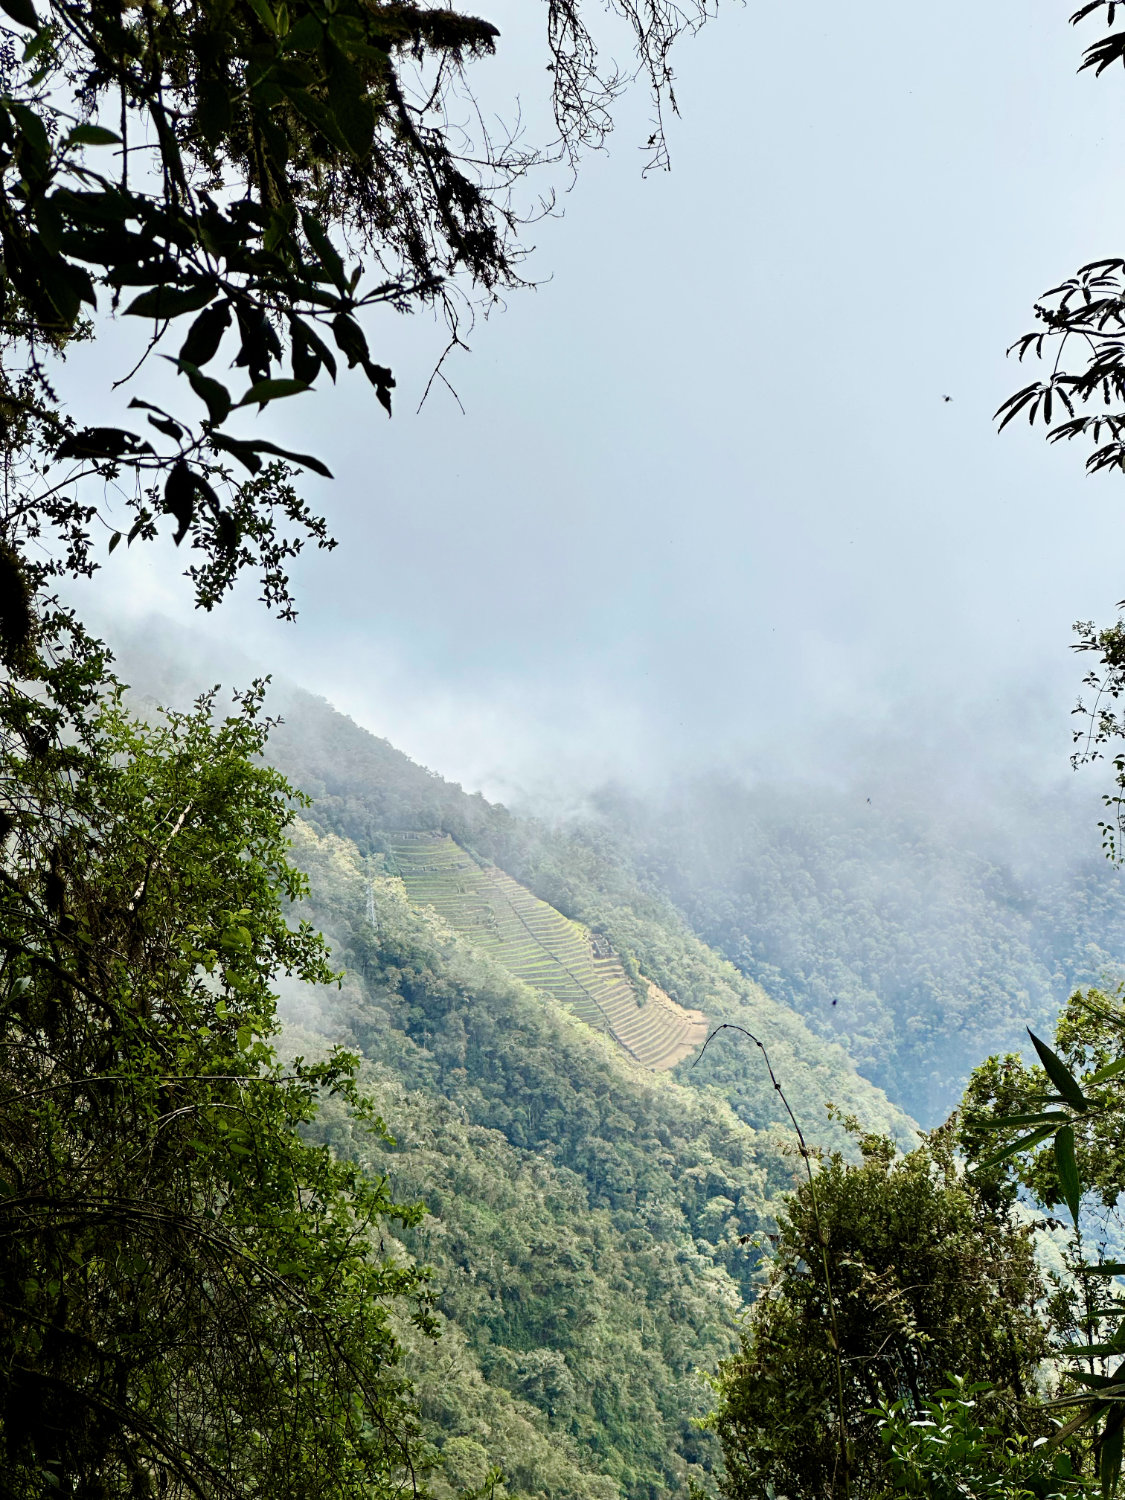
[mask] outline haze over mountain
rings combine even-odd
[[[610,901],[618,931],[631,931],[638,905],[655,901],[664,921],[685,923],[750,979],[800,1015],[816,1035],[841,1043],[861,1073],[922,1124],[938,1124],[956,1103],[970,1069],[991,1052],[1026,1048],[1028,1024],[1045,1032],[1073,987],[1081,982],[1114,985],[1125,972],[1125,882],[1096,846],[1099,805],[1090,785],[1072,776],[1052,784],[1035,779],[1035,765],[1009,764],[1004,779],[981,769],[940,774],[917,746],[913,763],[900,743],[844,747],[832,776],[780,780],[714,771],[638,788],[612,782],[506,811],[409,762],[382,737],[374,738],[283,678],[269,699],[283,718],[271,751],[296,784],[344,809],[360,794],[377,800],[363,815],[342,812],[341,830],[390,852],[382,834],[396,828],[453,833],[564,912],[596,926],[589,889]],[[245,683],[259,671],[243,653],[218,648],[154,617],[140,630],[113,633],[121,674],[147,695],[180,705],[212,682]],[[708,1011],[707,996],[687,988],[672,999]],[[418,854],[424,871],[447,855]],[[581,869],[581,896],[566,869]],[[628,952],[642,939],[623,937]]]
[[[288,401],[276,431],[330,457],[336,482],[311,485],[343,545],[293,566],[303,616],[296,630],[269,624],[248,585],[199,631],[242,642],[447,774],[503,796],[725,766],[837,773],[841,735],[873,748],[889,737],[939,745],[946,775],[1033,758],[1061,775],[1079,672],[1067,649],[1074,619],[1106,616],[1123,592],[1121,506],[1114,480],[1084,481],[1078,457],[1018,428],[997,440],[991,414],[1024,375],[1003,351],[1030,323],[1033,300],[1084,261],[1113,250],[1125,229],[1113,150],[1122,107],[1117,90],[1076,74],[1082,40],[1053,0],[946,7],[940,26],[924,11],[877,0],[859,7],[733,7],[676,55],[682,122],[672,122],[673,173],[641,180],[644,100],[626,99],[611,149],[562,200],[566,221],[540,223],[526,273],[541,284],[465,334],[473,352],[447,364],[464,416],[439,381],[421,413],[415,411],[444,340],[442,327],[386,316],[378,350],[400,380],[391,422],[360,389]],[[190,617],[171,544],[117,552],[93,592],[114,592],[121,610]],[[499,7],[502,53],[480,70],[488,104],[511,118],[534,54],[522,6]],[[74,352],[73,380],[99,380],[106,346]]]

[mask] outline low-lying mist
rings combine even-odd
[[[657,745],[631,775],[603,775],[616,750],[555,769],[550,744],[525,741],[494,746],[499,772],[483,788],[494,801],[500,789],[513,812],[610,840],[650,887],[675,903],[698,934],[822,1033],[843,1043],[867,1076],[924,1123],[936,1123],[955,1105],[968,1070],[992,1051],[1021,1048],[1027,1025],[1046,1030],[1074,984],[1114,984],[1125,960],[1125,897],[1119,872],[1101,854],[1099,828],[1103,771],[1071,771],[1065,752],[1069,725],[1051,725],[1042,702],[1014,696],[1008,710],[964,711],[954,720],[910,719],[878,729],[846,722],[792,735],[783,755],[775,744],[749,745],[743,758],[660,765]],[[240,653],[156,619],[109,631],[121,675],[145,696],[180,705],[213,683],[243,685],[261,670]],[[297,685],[277,680],[268,703],[282,717]]]

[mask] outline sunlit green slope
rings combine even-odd
[[[706,1018],[700,1011],[679,1006],[654,984],[639,974],[633,979],[606,941],[538,898],[496,866],[486,866],[442,832],[389,833],[390,867],[401,878],[412,902],[435,909],[451,926],[520,979],[570,1005],[580,1019],[612,1036],[638,1064],[657,1070],[670,1068],[700,1047],[706,1036]]]

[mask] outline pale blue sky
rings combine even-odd
[[[1076,77],[1083,33],[1067,26],[1068,5],[1030,0],[923,7],[869,0],[811,4],[730,8],[676,55],[683,119],[672,127],[673,173],[640,180],[645,99],[628,102],[608,155],[590,159],[561,219],[538,225],[530,270],[544,282],[478,326],[451,370],[467,415],[440,391],[414,413],[442,334],[428,319],[387,319],[381,352],[400,377],[397,413],[389,424],[360,383],[288,403],[285,437],[326,456],[338,478],[321,493],[342,546],[295,569],[303,613],[296,627],[270,624],[248,588],[199,629],[231,641],[320,691],[436,769],[491,792],[744,759],[817,770],[838,757],[841,736],[893,733],[957,745],[959,756],[1018,754],[1064,766],[1078,665],[1067,650],[1075,617],[1108,618],[1125,588],[1125,484],[1082,478],[1080,453],[1051,450],[1025,430],[997,439],[990,414],[1021,377],[1003,350],[1028,325],[1035,296],[1087,259],[1125,250],[1125,204],[1119,166],[1125,135],[1125,77]],[[189,614],[168,550],[109,566],[96,589],[125,610]],[[520,29],[527,15],[506,0],[500,58],[485,65],[490,100],[521,94],[533,119],[542,61]]]

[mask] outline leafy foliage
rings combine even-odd
[[[1092,990],[1074,994],[1058,1024],[1055,1049],[1033,1036],[1040,1065],[1029,1069],[1017,1057],[991,1058],[974,1073],[965,1097],[960,1139],[982,1180],[1018,1181],[1048,1208],[1065,1202],[1074,1228],[1074,1245],[1068,1264],[1072,1280],[1058,1281],[1054,1319],[1069,1337],[1060,1352],[1076,1362],[1068,1372],[1075,1389],[1051,1403],[1068,1413],[1067,1434],[1095,1425],[1099,1471],[1106,1494],[1117,1489],[1125,1437],[1125,1327],[1115,1277],[1125,1272],[1123,1262],[1107,1254],[1107,1214],[1111,1220],[1125,1185],[1121,1122],[1121,1086],[1125,1068],[1125,1009],[1118,999]],[[1085,1248],[1086,1233],[1096,1224],[1090,1212],[1100,1203],[1104,1230],[1092,1258]]]
[[[871,1135],[861,1137],[862,1165],[849,1165],[836,1153],[792,1195],[780,1219],[776,1254],[763,1295],[751,1311],[738,1355],[721,1371],[716,1422],[727,1465],[721,1491],[734,1500],[775,1493],[791,1497],[872,1496],[886,1488],[888,1467],[875,1408],[905,1401],[917,1413],[954,1368],[997,1389],[992,1400],[1018,1406],[1024,1422],[1036,1421],[1029,1401],[1034,1370],[1047,1345],[1035,1307],[1041,1290],[1032,1247],[1002,1202],[973,1189],[957,1172],[949,1131],[934,1132],[914,1151],[897,1160],[891,1143]],[[839,1429],[837,1381],[843,1381],[844,1432]],[[827,1316],[830,1296],[836,1317]]]
[[[394,376],[372,351],[363,321],[371,311],[444,303],[457,333],[455,290],[459,278],[488,298],[518,280],[514,185],[537,160],[602,140],[621,77],[603,69],[577,0],[550,0],[546,41],[559,141],[539,149],[470,138],[455,119],[467,103],[465,68],[494,50],[498,28],[473,15],[390,0],[213,0],[124,9],[103,0],[9,0],[0,46],[0,450],[8,473],[0,513],[0,541],[21,551],[40,536],[50,541],[49,562],[22,560],[33,576],[94,571],[99,543],[152,538],[168,516],[177,545],[187,541],[199,557],[188,569],[198,603],[210,609],[245,567],[259,571],[266,604],[291,615],[287,563],[307,540],[332,546],[325,524],[292,487],[299,468],[330,477],[324,461],[239,429],[249,411],[298,396],[344,367],[361,370],[389,415]],[[59,402],[53,372],[71,342],[98,334],[97,316],[109,310],[147,326],[142,362],[166,358],[184,383],[187,411],[134,396],[121,426],[69,415]],[[630,27],[659,112],[672,99],[668,52],[675,35],[703,24],[707,7],[618,1],[612,8]],[[232,362],[238,384],[218,368],[223,352]],[[650,144],[663,159],[660,125]]]
[[[1094,447],[1085,460],[1087,473],[1125,473],[1125,258],[1110,255],[1090,262],[1044,294],[1034,309],[1038,327],[1022,335],[1011,348],[1022,362],[1030,356],[1049,369],[1046,377],[1030,382],[1009,397],[996,412],[1001,430],[1018,417],[1026,415],[1029,425],[1042,424],[1050,443],[1078,441]],[[1077,650],[1095,654],[1099,662],[1084,681],[1095,696],[1089,705],[1079,702],[1077,711],[1084,722],[1075,733],[1075,764],[1112,757],[1116,790],[1103,798],[1111,817],[1101,825],[1106,852],[1114,859],[1122,857],[1125,834],[1125,752],[1114,753],[1108,746],[1125,742],[1125,720],[1116,707],[1125,683],[1121,622],[1101,630],[1088,620],[1077,623]],[[1090,70],[1096,78],[1125,58],[1125,30],[1116,24],[1120,0],[1089,0],[1070,17],[1074,25],[1091,18],[1101,20],[1108,32],[1086,48],[1079,71]]]
[[[1019,1422],[990,1420],[979,1414],[978,1399],[993,1394],[987,1383],[958,1379],[923,1402],[918,1413],[904,1400],[878,1408],[890,1485],[889,1494],[925,1497],[929,1500],[1054,1500],[1071,1494],[1093,1498],[1099,1488],[1088,1478],[1075,1473],[1069,1452],[1050,1447],[1046,1439],[1031,1440],[1024,1434],[1010,1430]]]
[[[377,1253],[370,1235],[392,1216],[416,1222],[420,1209],[395,1206],[383,1177],[365,1175],[301,1140],[322,1096],[348,1101],[377,1134],[384,1127],[354,1088],[355,1059],[338,1051],[319,1063],[281,1067],[270,1040],[277,1028],[271,983],[279,972],[322,983],[333,978],[322,942],[307,924],[289,925],[282,904],[300,898],[304,881],[285,856],[290,790],[279,774],[255,763],[266,739],[259,686],[217,725],[210,698],[150,729],[129,718],[113,691],[99,700],[107,665],[97,651],[47,670],[49,697],[6,683],[0,698],[0,797],[4,859],[0,871],[0,1348],[0,1492],[17,1498],[53,1490],[80,1498],[167,1492],[215,1496],[390,1495],[411,1478],[411,1421],[389,1309],[405,1298],[427,1323],[425,1279]],[[63,703],[82,735],[60,743],[42,725]]]

